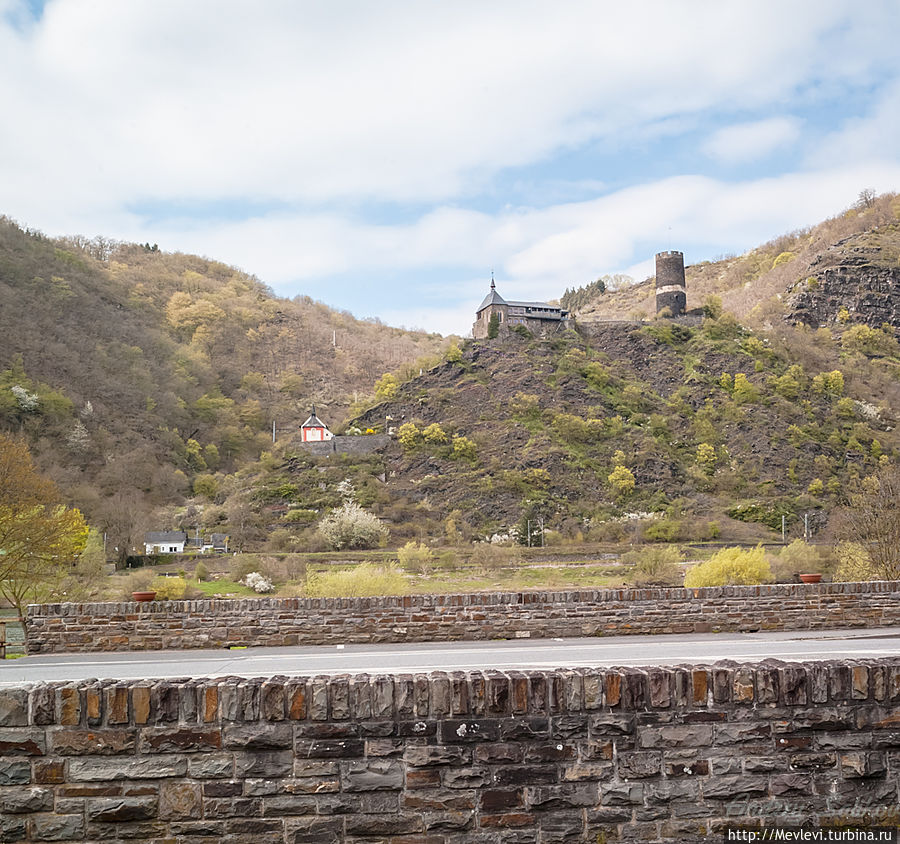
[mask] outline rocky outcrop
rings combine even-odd
[[[842,309],[846,310],[852,322],[878,327],[886,323],[900,329],[900,265],[882,250],[857,238],[851,238],[834,245],[810,266],[810,276],[789,301],[789,320],[815,327],[834,323]]]

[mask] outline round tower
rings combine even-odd
[[[665,251],[655,255],[656,271],[656,307],[657,313],[667,307],[672,316],[685,314],[686,304],[685,277],[683,254],[679,251]]]

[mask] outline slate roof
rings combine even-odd
[[[147,532],[145,535],[145,544],[155,544],[182,543],[187,541],[187,534],[182,531],[161,531],[159,532]]]
[[[314,405],[310,417],[299,427],[304,428],[322,428],[327,429],[327,425],[317,417]]]
[[[509,304],[498,294],[493,286],[492,287],[490,293],[485,298],[475,313],[479,313],[483,310],[491,305],[500,305]]]

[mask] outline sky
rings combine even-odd
[[[49,235],[97,235],[211,257],[254,274],[281,296],[307,295],[362,318],[465,336],[494,273],[501,296],[545,301],[606,274],[625,273],[640,281],[653,273],[654,253],[678,248],[688,264],[746,251],[778,235],[819,222],[853,205],[861,190],[900,191],[900,3],[895,0],[634,0],[543,0],[405,0],[0,0],[0,213]]]

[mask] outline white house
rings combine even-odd
[[[145,534],[145,553],[149,555],[154,554],[183,553],[187,539],[187,534],[182,531],[165,531],[161,532],[149,532]]]
[[[334,436],[323,422],[317,417],[314,405],[310,416],[300,427],[302,442],[315,442],[331,440]]]

